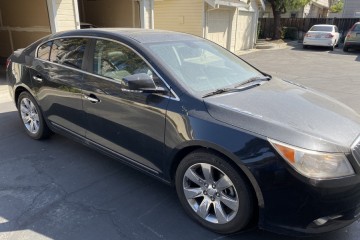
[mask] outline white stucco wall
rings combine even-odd
[[[53,33],[56,32],[68,30],[78,29],[80,25],[79,21],[77,0],[47,0],[47,3],[50,21],[51,29]]]

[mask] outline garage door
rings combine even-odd
[[[254,13],[252,12],[239,11],[238,13],[237,28],[238,28],[236,34],[237,34],[236,39],[236,50],[243,50],[252,48],[254,44],[254,26],[253,21],[254,17]]]
[[[217,10],[213,10],[207,11],[206,23],[207,29],[206,38],[226,48],[229,48],[229,34],[231,31],[230,27],[231,25],[231,17],[232,11],[227,10],[215,9]]]

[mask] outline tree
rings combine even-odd
[[[281,24],[280,22],[281,18],[281,14],[282,14],[286,13],[288,9],[297,9],[301,7],[303,7],[311,2],[313,0],[267,0],[270,4],[273,12],[274,20],[274,27],[273,32],[274,30],[274,35],[273,39],[280,39],[281,35]]]
[[[330,8],[330,12],[333,13],[338,13],[342,11],[343,9],[344,4],[344,0],[332,0],[331,3]]]

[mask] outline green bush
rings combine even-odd
[[[282,38],[285,39],[297,40],[298,38],[298,29],[295,27],[283,27],[282,30]]]

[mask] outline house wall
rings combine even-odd
[[[313,1],[313,2],[321,7],[328,8],[329,6],[329,0],[317,0]]]
[[[344,5],[342,16],[344,18],[360,18],[360,1],[358,0],[345,0]]]
[[[282,18],[290,18],[293,12],[294,13],[296,14],[295,18],[310,18],[327,17],[329,3],[328,0],[313,0],[313,2],[307,5],[300,9],[287,9],[286,13],[281,15]],[[272,11],[271,6],[268,2],[266,5],[266,9],[262,17],[266,17],[273,18],[273,14]]]
[[[304,12],[303,9],[287,9],[287,12],[283,14],[281,14],[281,18],[290,18],[292,13],[295,13],[297,18],[299,18],[303,17]],[[269,3],[266,3],[265,6],[265,10],[262,14],[261,17],[269,18],[273,18],[273,14],[271,6]]]
[[[80,17],[82,22],[87,22],[95,25],[101,27],[140,27],[139,6],[139,1],[125,0],[79,0]]]
[[[199,36],[203,36],[203,30],[204,8],[204,4],[203,0],[164,0],[162,1],[155,1],[154,14],[154,25],[155,29],[161,29],[181,32],[185,32],[191,34]]]
[[[19,0],[13,0],[9,1],[0,1],[0,58],[6,58],[16,49],[25,47],[34,41],[51,33],[49,18],[47,11],[47,7],[46,0],[33,0],[29,1]]]
[[[230,7],[221,6],[218,8],[214,8],[207,4],[205,6],[206,21],[205,24],[205,35],[204,37],[220,45],[221,46],[230,50],[234,50],[235,38],[235,28],[237,19],[236,16],[236,8]]]
[[[207,4],[205,5],[206,17],[206,26],[205,37],[210,40],[224,47],[233,52],[237,52],[239,51],[253,48],[257,37],[257,21],[259,14],[257,2],[256,0],[251,0],[250,3],[251,8],[240,8],[221,6],[218,8],[214,8]]]
[[[251,8],[250,11],[244,11],[240,10],[236,11],[236,24],[233,28],[233,36],[235,36],[235,39],[233,39],[233,47],[231,50],[235,52],[239,51],[253,48],[257,37],[256,30],[257,30],[258,8],[256,1],[252,0],[250,3]]]
[[[78,28],[76,25],[77,25],[76,17],[75,12],[78,11],[78,10],[73,2],[78,0],[56,0],[55,7],[55,11],[56,13],[55,18],[56,30],[57,32],[61,31],[72,30]]]

